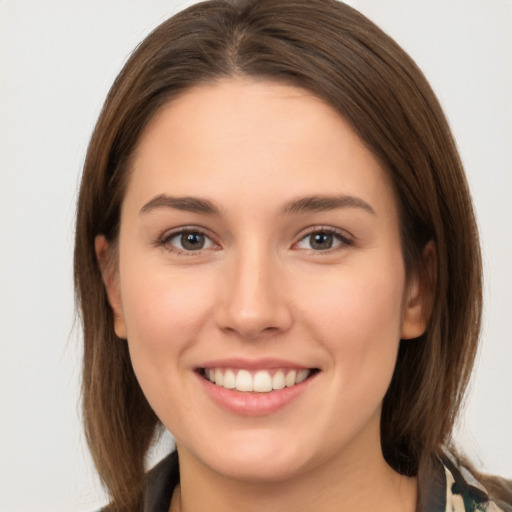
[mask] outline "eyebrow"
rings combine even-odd
[[[314,195],[287,202],[282,211],[283,215],[290,214],[296,214],[327,211],[340,208],[357,208],[362,209],[373,215],[376,214],[374,209],[366,202],[360,198],[347,195],[336,195],[332,196],[324,195]]]
[[[375,216],[375,210],[366,202],[360,198],[346,195],[336,195],[332,196],[322,195],[313,195],[290,201],[285,204],[281,211],[282,215],[298,214],[320,212],[343,208],[359,208]],[[164,194],[160,194],[149,201],[141,208],[139,214],[145,214],[157,209],[164,208],[168,208],[197,213],[212,215],[220,215],[220,209],[208,200],[189,196],[183,197],[175,197]]]
[[[156,209],[163,208],[169,208],[196,213],[199,213],[211,215],[219,215],[220,213],[219,209],[211,202],[205,199],[193,197],[173,197],[165,194],[161,194],[148,201],[141,209],[139,213],[144,214],[148,213]]]

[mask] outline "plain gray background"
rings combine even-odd
[[[131,0],[0,0],[0,509],[4,512],[74,512],[92,510],[104,500],[81,434],[78,400],[80,347],[80,329],[75,327],[72,282],[72,247],[76,192],[88,140],[108,88],[132,49],[154,26],[191,1]],[[457,435],[462,447],[487,470],[512,477],[512,3],[508,0],[354,0],[350,2],[395,37],[422,67],[445,107],[467,169],[480,224],[485,263],[486,299],[482,349],[464,417]]]

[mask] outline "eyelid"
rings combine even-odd
[[[292,246],[292,248],[296,246],[306,238],[316,233],[324,233],[331,234],[341,241],[341,247],[334,247],[322,251],[313,249],[309,249],[309,250],[318,254],[325,254],[347,246],[352,246],[356,243],[354,237],[346,231],[342,229],[324,225],[319,225],[315,226],[312,226],[308,228],[299,235],[296,242]]]
[[[220,245],[211,234],[209,230],[198,226],[190,225],[182,226],[165,231],[155,242],[156,245],[174,254],[190,256],[198,256],[208,250],[215,250],[220,248]],[[309,226],[296,237],[296,241],[292,245],[292,249],[296,247],[299,243],[312,234],[321,232],[331,234],[337,238],[341,243],[341,248],[339,246],[323,250],[308,249],[312,252],[319,254],[324,254],[339,250],[344,247],[355,245],[355,240],[353,236],[345,230],[325,225]],[[198,249],[194,251],[190,250],[180,249],[170,244],[171,239],[185,233],[197,233],[203,235],[211,242],[212,246],[210,247]]]
[[[198,226],[189,225],[191,226],[182,226],[165,231],[156,241],[156,245],[163,248],[169,252],[179,255],[192,256],[198,256],[202,254],[206,251],[219,248],[219,244],[215,240],[208,230],[207,230]],[[196,233],[202,235],[211,242],[212,246],[195,250],[195,251],[183,249],[174,246],[169,242],[172,239],[185,233]]]

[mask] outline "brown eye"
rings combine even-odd
[[[309,235],[309,243],[312,249],[317,250],[324,250],[332,248],[334,241],[334,237],[332,233],[324,232],[317,232]]]
[[[205,244],[205,236],[200,233],[183,233],[180,238],[181,245],[183,249],[192,251],[202,249]]]
[[[300,240],[295,248],[317,251],[325,251],[352,244],[351,240],[334,230],[322,229],[309,233]]]
[[[165,244],[172,250],[179,252],[193,252],[211,248],[214,246],[213,242],[204,233],[197,231],[181,231],[170,236],[165,240]]]

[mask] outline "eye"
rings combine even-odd
[[[328,229],[322,229],[311,232],[305,236],[297,243],[296,247],[299,249],[303,249],[317,251],[326,251],[337,248],[343,245],[351,245],[351,241],[346,237],[336,231]]]
[[[184,252],[193,252],[213,248],[215,245],[210,238],[200,231],[190,230],[184,230],[176,233],[176,232],[167,237],[163,240],[163,244],[169,249],[179,253]]]

